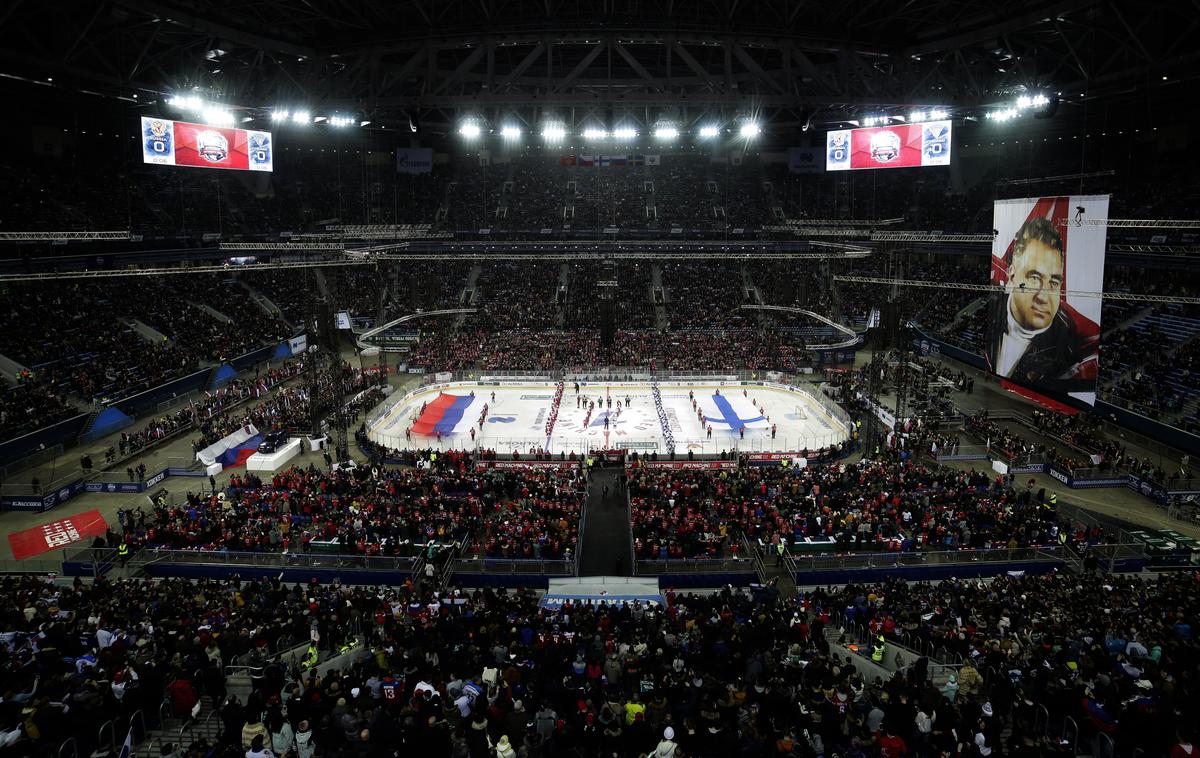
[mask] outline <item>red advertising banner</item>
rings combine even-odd
[[[20,560],[41,554],[95,536],[104,534],[109,526],[97,510],[92,510],[81,514],[22,531],[11,533],[8,536],[14,559]]]
[[[930,122],[831,131],[827,133],[826,167],[829,171],[950,165],[952,121],[935,121]]]
[[[654,468],[687,469],[703,469],[710,470],[733,469],[737,467],[737,461],[653,461],[643,458],[636,465]]]
[[[476,469],[517,469],[540,468],[566,468],[579,467],[581,462],[577,460],[531,460],[476,460]]]

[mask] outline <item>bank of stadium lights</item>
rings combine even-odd
[[[231,126],[235,120],[233,114],[223,109],[212,107],[204,109],[201,113],[201,118],[206,124],[218,126]]]
[[[659,140],[668,141],[677,139],[679,135],[679,131],[676,127],[668,125],[656,127],[654,133],[654,137]]]
[[[296,111],[291,114],[292,122],[299,125],[306,125],[310,123],[310,113],[307,111]]]
[[[742,138],[749,139],[757,137],[761,132],[761,128],[757,122],[750,121],[743,124],[739,129],[739,133]]]
[[[1051,105],[1050,97],[1043,93],[1020,95],[1011,106],[989,111],[984,115],[987,119],[1001,123],[1020,117],[1026,111],[1033,109],[1043,109]]]
[[[203,111],[206,105],[203,100],[197,96],[193,95],[184,96],[176,95],[167,100],[168,105],[184,110],[199,111]]]
[[[622,127],[613,130],[612,135],[614,139],[625,141],[636,139],[638,133],[636,129],[629,127]]]
[[[709,139],[716,138],[720,133],[720,128],[712,125],[708,125],[700,128],[699,133],[700,138],[705,139]]]
[[[475,122],[469,121],[463,123],[460,127],[459,132],[462,137],[469,139],[475,139],[479,137],[482,131],[480,126]]]
[[[331,116],[329,119],[329,124],[333,127],[341,128],[355,125],[356,119],[352,117],[342,116]]]
[[[946,110],[935,109],[928,111],[913,111],[908,114],[907,119],[907,123],[919,123],[923,122],[944,120],[949,118],[949,114]]]
[[[503,139],[510,141],[514,141],[519,140],[522,134],[522,130],[518,127],[514,125],[503,126],[500,133]]]
[[[582,135],[585,140],[600,140],[608,138],[608,133],[605,129],[590,128],[583,130]]]
[[[560,124],[546,124],[542,131],[542,136],[545,141],[549,143],[558,143],[563,141],[566,136],[566,128]]]

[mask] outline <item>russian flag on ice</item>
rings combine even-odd
[[[442,392],[433,402],[428,404],[412,427],[412,431],[417,434],[431,436],[438,433],[445,434],[450,434],[463,417],[466,410],[476,398],[470,395],[458,396]]]
[[[261,433],[245,440],[237,445],[226,450],[217,459],[226,470],[238,466],[244,465],[249,457],[255,454],[263,438]]]
[[[210,466],[215,463],[220,463],[225,468],[242,465],[256,450],[263,437],[251,423],[197,453],[196,458],[206,466]]]

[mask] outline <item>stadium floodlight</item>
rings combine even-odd
[[[638,136],[638,132],[634,129],[630,127],[622,127],[613,130],[612,136],[616,139],[621,140],[632,140]]]
[[[739,132],[742,137],[747,139],[756,137],[762,132],[760,127],[756,122],[750,121],[752,122],[747,122],[742,125]]]
[[[709,139],[717,137],[719,135],[720,131],[719,127],[712,125],[707,125],[700,128],[699,132],[699,136],[704,139]]]
[[[594,128],[587,128],[582,133],[583,138],[589,140],[599,140],[607,138],[608,134],[606,130]]]
[[[291,116],[294,123],[305,125],[309,124],[310,118],[309,111],[303,110],[293,112]]]
[[[355,123],[355,118],[344,116],[330,116],[329,121],[331,126],[339,128],[350,126]]]
[[[468,139],[474,139],[479,137],[481,133],[481,128],[475,121],[468,121],[461,124],[459,131],[462,136]]]
[[[501,130],[501,135],[505,140],[514,141],[520,139],[522,132],[520,128],[514,125],[503,126]]]
[[[678,129],[673,126],[661,126],[655,129],[654,135],[656,139],[663,140],[675,140],[679,135]]]
[[[206,109],[202,112],[202,120],[207,124],[221,126],[230,125],[234,123],[234,117],[229,111],[214,107]]]
[[[279,109],[273,111],[271,115],[272,121],[286,121],[291,115],[288,110]]]
[[[560,142],[564,140],[566,136],[566,129],[560,124],[548,124],[543,128],[542,137],[548,142]]]
[[[198,96],[192,95],[184,96],[176,95],[167,100],[168,105],[186,110],[201,111],[205,108],[205,104]]]
[[[948,111],[940,109],[933,109],[929,114],[929,119],[934,121],[939,120],[944,120],[950,117]]]

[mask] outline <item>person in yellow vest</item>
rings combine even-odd
[[[782,538],[777,541],[775,546],[776,550],[776,565],[779,566],[783,564],[786,547],[784,540]]]
[[[886,650],[886,642],[883,635],[879,634],[872,645],[872,649],[871,660],[879,665],[883,663]]]
[[[302,668],[307,669],[313,668],[317,665],[319,658],[319,653],[315,643],[311,643],[308,648],[305,659],[302,663]]]
[[[125,569],[130,553],[130,548],[123,536],[117,548],[117,555],[120,562],[120,567]]]
[[[638,716],[645,714],[645,705],[640,703],[640,697],[635,693],[631,701],[624,705],[626,726],[632,726],[637,720]]]

